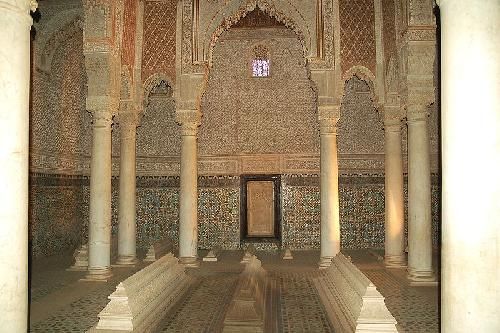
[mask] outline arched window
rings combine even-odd
[[[270,68],[269,53],[268,48],[262,45],[258,45],[253,48],[252,71],[252,77],[266,77],[270,76]]]

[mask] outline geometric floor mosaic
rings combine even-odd
[[[381,261],[373,260],[375,258],[366,251],[351,251],[350,253],[352,260],[357,266],[375,285],[379,291],[385,298],[386,305],[398,322],[398,331],[401,333],[430,333],[439,332],[439,287],[419,287],[409,286],[406,277],[406,269],[385,269]]]
[[[77,280],[85,274],[81,272],[66,272],[63,267],[35,267],[32,274],[32,321],[30,325],[30,332],[84,332],[97,322],[97,315],[108,302],[107,296],[114,291],[117,284],[138,269],[114,269],[114,277],[107,283],[82,283]],[[187,270],[187,274],[191,275],[195,281],[182,299],[164,317],[156,332],[183,333],[212,333],[221,332],[223,320],[236,286],[238,276],[243,267],[239,262],[242,255],[242,251],[223,251],[216,263],[203,262],[200,268]],[[293,253],[294,259],[290,261],[282,260],[279,252],[259,252],[257,255],[271,278],[275,279],[280,290],[279,319],[279,331],[287,333],[309,332],[320,333],[333,332],[312,280],[323,273],[317,269],[319,253],[315,251],[298,251]],[[439,332],[438,294],[440,289],[429,287],[411,287],[406,283],[403,270],[386,270],[380,262],[366,251],[346,251],[353,261],[374,284],[386,299],[387,306],[398,322],[398,332],[425,333]]]

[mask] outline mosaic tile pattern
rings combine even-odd
[[[44,333],[48,332],[61,333],[68,333],[73,332],[77,333],[85,332],[90,328],[97,323],[98,319],[97,315],[107,304],[110,300],[106,297],[116,289],[116,285],[134,272],[134,270],[122,270],[114,270],[114,275],[110,281],[106,283],[92,284],[84,287],[81,282],[74,282],[76,288],[83,288],[84,292],[82,297],[72,302],[54,313],[48,318],[40,322],[31,325],[29,332],[37,332]]]
[[[175,119],[175,101],[171,96],[155,97],[150,96],[149,105],[145,108],[144,115],[141,121],[140,127],[137,128],[137,156],[145,157],[150,156],[180,156],[181,139],[180,136],[180,128]]]
[[[238,186],[237,188],[200,188],[198,199],[198,247],[202,249],[209,249],[216,246],[226,249],[235,249],[239,248],[240,242],[240,218],[239,214],[240,198],[240,190]]]
[[[320,236],[320,206],[319,187],[314,186],[287,186],[286,182],[283,182],[282,191],[282,204],[283,210],[282,237],[283,245],[295,249],[304,249],[319,248]]]
[[[223,326],[224,316],[230,303],[234,293],[239,274],[235,273],[217,273],[200,277],[200,282],[186,294],[182,301],[175,311],[171,311],[164,319],[162,325],[159,326],[157,331],[164,333],[185,333],[183,332],[197,333],[220,332]]]
[[[29,215],[29,238],[31,246],[31,253],[35,256],[48,256],[73,251],[73,249],[81,243],[82,235],[84,226],[82,222],[88,215],[88,205],[85,204],[85,193],[81,186],[32,186],[30,189],[29,200],[30,204]]]
[[[178,246],[179,207],[179,192],[178,188],[137,188],[137,247],[144,250],[157,240],[168,237],[173,241],[175,246]]]
[[[281,293],[281,310],[282,314],[281,321],[282,332],[286,333],[307,332],[324,333],[334,332],[328,321],[323,306],[314,286],[312,278],[319,275],[318,270],[310,272],[282,272],[278,273],[274,272],[271,276],[278,279]]]
[[[236,286],[238,275],[244,267],[238,262],[243,255],[242,251],[225,251],[220,254],[218,263],[202,263],[200,268],[186,272],[195,278],[195,282],[182,299],[164,317],[156,332],[220,332],[224,316]],[[294,261],[283,261],[278,253],[261,252],[257,253],[270,277],[276,280],[280,290],[279,307],[280,332],[333,332],[313,283],[313,279],[324,273],[317,269],[319,251],[294,251]],[[364,251],[346,251],[358,268],[371,279],[385,298],[387,306],[398,322],[398,332],[419,333],[430,333],[439,332],[439,289],[424,287],[409,287],[404,276],[404,270],[388,270],[372,255]],[[97,315],[108,302],[107,297],[114,290],[117,283],[134,272],[130,270],[115,269],[113,280],[108,283],[90,285],[86,288],[80,288],[80,295],[73,301],[68,301],[63,297],[56,310],[46,318],[35,323],[30,328],[30,332],[83,332],[97,322]],[[74,283],[74,277],[69,277],[67,272],[61,272],[54,268],[52,272],[47,272],[43,265],[38,267],[33,273],[33,282],[38,288],[53,291],[58,289],[57,285],[61,283],[68,285]],[[39,297],[39,304],[53,305],[54,299]],[[81,272],[72,272],[72,274],[81,274]],[[59,278],[50,279],[51,275]]]
[[[32,176],[30,198],[30,231],[32,246],[32,252],[35,257],[71,252],[83,242],[87,240],[88,229],[89,195],[88,178],[80,177],[42,176]],[[384,248],[384,178],[380,176],[352,176],[342,175],[339,180],[341,231],[341,246],[346,249],[367,248]],[[228,177],[200,177],[199,182],[198,218],[199,226],[199,247],[205,250],[217,245],[225,249],[238,249],[246,246],[240,244],[240,198],[239,177]],[[137,183],[137,246],[139,252],[144,252],[154,242],[165,237],[171,238],[176,246],[178,241],[179,211],[179,177],[141,177]],[[320,204],[319,179],[317,175],[283,175],[282,180],[282,245],[295,249],[318,249],[320,240]],[[438,176],[432,176],[432,212],[433,244],[438,247],[440,237],[440,190]],[[118,180],[112,179],[112,234],[118,233]],[[264,250],[278,250],[281,245],[274,243],[256,243],[256,248]],[[407,199],[407,185],[404,192]],[[407,206],[404,213],[407,217]]]
[[[376,286],[379,291],[385,298],[386,305],[398,322],[398,331],[402,333],[430,333],[439,332],[439,288],[433,287],[410,287],[407,282],[406,277],[406,271],[403,269],[394,269],[386,270],[380,262],[375,262],[366,252],[356,251],[349,253],[356,265]]]
[[[83,51],[83,32],[79,29],[63,43],[58,48],[53,57],[51,76],[39,71],[33,71],[33,85],[31,117],[31,124],[30,128],[32,139],[30,145],[31,150],[57,156],[66,157],[71,154],[80,153],[90,154],[91,142],[91,117],[85,108],[86,90],[86,80]]]

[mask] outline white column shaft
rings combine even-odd
[[[500,332],[500,175],[500,36],[500,2],[496,0],[486,0],[474,2],[465,0],[441,0],[439,4],[441,9],[442,59],[442,170],[443,174],[442,205],[442,261],[441,315],[443,332]]]
[[[29,1],[0,0],[0,145],[0,183],[2,187],[0,195],[0,332],[27,332],[28,304],[28,164],[29,142],[29,93],[30,71],[30,33],[31,19],[29,15]]]
[[[88,278],[94,276],[103,278],[110,274],[111,230],[111,142],[111,121],[99,119],[95,119],[93,126],[93,138],[91,162],[90,195],[89,236],[89,257]]]
[[[133,264],[136,260],[136,127],[135,123],[130,124],[123,121],[120,125],[120,165],[119,188],[119,218],[118,241],[118,264]]]
[[[427,124],[427,116],[421,110],[422,106],[417,106],[420,114],[412,119],[410,115],[408,121],[408,266],[409,278],[412,280],[433,280],[432,259],[431,200],[429,138]],[[412,114],[411,106],[409,106],[409,114]]]
[[[320,163],[320,178],[321,222],[321,251],[320,255],[321,259],[320,266],[328,265],[328,261],[340,252],[340,228],[339,205],[338,174],[337,141],[337,136],[334,131],[333,133],[322,133],[320,137],[321,150]]]
[[[180,215],[179,238],[179,256],[182,258],[189,258],[194,261],[197,257],[197,241],[198,237],[197,214],[197,200],[198,196],[197,191],[197,139],[196,134],[192,135],[186,135],[182,134],[181,161],[180,190]]]
[[[406,263],[404,252],[404,205],[403,182],[403,164],[401,146],[401,126],[399,120],[394,124],[386,124],[385,129],[385,263],[389,266],[404,266]]]

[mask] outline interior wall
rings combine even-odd
[[[299,40],[291,31],[282,27],[266,27],[272,38],[262,38],[263,34],[243,27],[232,29],[222,35],[214,50],[214,62],[202,103],[203,116],[198,149],[200,155],[248,154],[253,155],[298,153],[319,154],[319,133],[317,121],[315,93],[311,88]],[[68,253],[87,239],[89,188],[88,178],[91,143],[91,116],[85,109],[86,81],[81,30],[67,38],[55,51],[50,73],[40,72],[34,64],[32,90],[31,128],[30,225],[30,239],[34,256]],[[366,171],[362,174],[349,171],[349,161],[340,161],[341,175],[339,183],[342,247],[347,248],[384,247],[384,183],[383,166],[361,159],[356,162],[364,165]],[[215,245],[234,250],[240,246],[239,214],[240,186],[238,175],[226,176],[199,177],[199,248],[209,248]],[[319,179],[317,174],[282,174],[282,243],[293,249],[319,248],[320,212]],[[176,243],[178,239],[179,177],[162,175],[160,170],[155,177],[137,177],[137,246],[143,252],[155,240],[168,236]],[[338,135],[340,156],[383,155],[383,130],[380,118],[372,104],[368,87],[363,81],[355,78],[347,82]],[[180,153],[179,127],[175,122],[175,102],[163,87],[156,87],[137,133],[137,157],[155,158],[162,156],[178,157]],[[265,44],[271,52],[271,78],[250,78],[251,51],[256,44]],[[432,182],[433,245],[437,245],[439,238],[439,176],[433,175]],[[432,105],[429,126],[431,152],[435,157],[439,150],[438,109]],[[116,235],[118,223],[118,181],[114,178],[112,200],[112,230]],[[113,126],[113,155],[116,163],[119,153],[119,124]],[[406,154],[406,127],[403,125],[403,153]],[[437,170],[437,158],[433,158],[433,170]]]
[[[252,30],[233,28],[223,34],[218,41],[213,52],[213,64],[201,105],[203,117],[199,133],[199,154],[204,155],[223,155],[285,153],[319,153],[319,132],[316,111],[316,97],[309,80],[301,45],[296,35],[290,30],[284,27],[271,27]],[[270,77],[252,77],[251,62],[254,56],[253,50],[256,45],[262,45],[269,50],[270,70]]]

